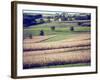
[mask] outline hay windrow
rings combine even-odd
[[[69,42],[63,42],[65,43],[61,42],[57,43],[58,42],[53,42],[43,43],[39,43],[29,44],[25,44],[23,45],[24,51],[34,50],[32,51],[37,50],[41,50],[54,49],[65,48],[78,47],[86,46],[90,46],[90,40],[85,40],[81,41],[77,41],[71,42],[73,41]]]
[[[68,52],[60,53],[47,54],[39,55],[37,53],[37,56],[34,56],[34,54],[30,56],[24,56],[24,64],[35,64],[33,65],[37,64],[44,65],[51,63],[60,62],[58,63],[63,62],[69,63],[80,62],[85,62],[90,61],[91,56],[90,55],[90,50],[81,50],[79,51]]]

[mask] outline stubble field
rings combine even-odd
[[[35,27],[28,29],[24,29],[24,34],[29,33],[29,31],[32,35],[32,39],[30,39],[27,37],[23,42],[23,68],[26,69],[35,68],[52,67],[58,67],[62,66],[65,67],[69,65],[72,66],[89,66],[91,61],[91,42],[90,27],[77,27],[73,28],[76,30],[72,31],[69,31],[69,27],[61,27],[63,28],[57,27],[54,32],[50,30],[50,27],[45,27],[46,26],[42,27]],[[41,29],[44,30],[45,35],[40,37],[39,32]]]

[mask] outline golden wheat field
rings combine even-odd
[[[30,67],[30,66],[34,68],[35,67],[41,67],[51,65],[62,65],[66,64],[81,63],[87,63],[91,61],[91,56],[90,51],[91,47],[89,46],[91,46],[90,42],[91,44],[90,38],[90,34],[80,34],[74,38],[70,38],[62,40],[50,42],[41,42],[49,38],[56,37],[56,35],[44,36],[36,36],[32,38],[34,39],[26,39],[24,40],[23,49],[24,49],[23,62],[25,67]]]
[[[24,64],[36,64],[45,65],[49,63],[62,62],[68,63],[71,62],[69,63],[78,62],[86,62],[90,60],[90,51],[88,50],[82,50],[80,51],[69,52],[57,53],[52,53],[48,54],[38,55],[39,54],[36,55],[32,54],[34,55],[30,55],[24,56]]]

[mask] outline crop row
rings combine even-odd
[[[37,56],[34,56],[34,54],[30,56],[25,56],[24,54],[24,60],[23,58],[24,62],[23,60],[24,64],[24,68],[26,64],[26,66],[32,65],[34,67],[45,66],[49,64],[55,65],[55,64],[59,65],[60,64],[65,64],[80,63],[86,63],[91,61],[90,50],[79,50],[77,51],[68,52],[58,53],[48,54],[38,55],[37,53]]]

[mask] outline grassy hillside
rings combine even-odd
[[[43,24],[35,26],[32,27],[32,25],[30,28],[24,29],[24,37],[26,37],[30,35],[28,34],[32,34],[32,36],[39,36],[40,35],[40,31],[43,30],[44,31],[44,35],[46,36],[51,35],[55,35],[57,36],[47,41],[54,41],[63,39],[71,37],[73,37],[73,35],[82,33],[86,32],[84,33],[89,32],[90,32],[90,27],[89,27],[75,26],[74,29],[74,31],[70,31],[70,27],[72,26],[66,26],[65,23],[59,25],[56,23],[57,24],[51,23],[47,23],[49,24]],[[55,24],[55,29],[53,32],[51,29],[52,25],[53,27]]]

